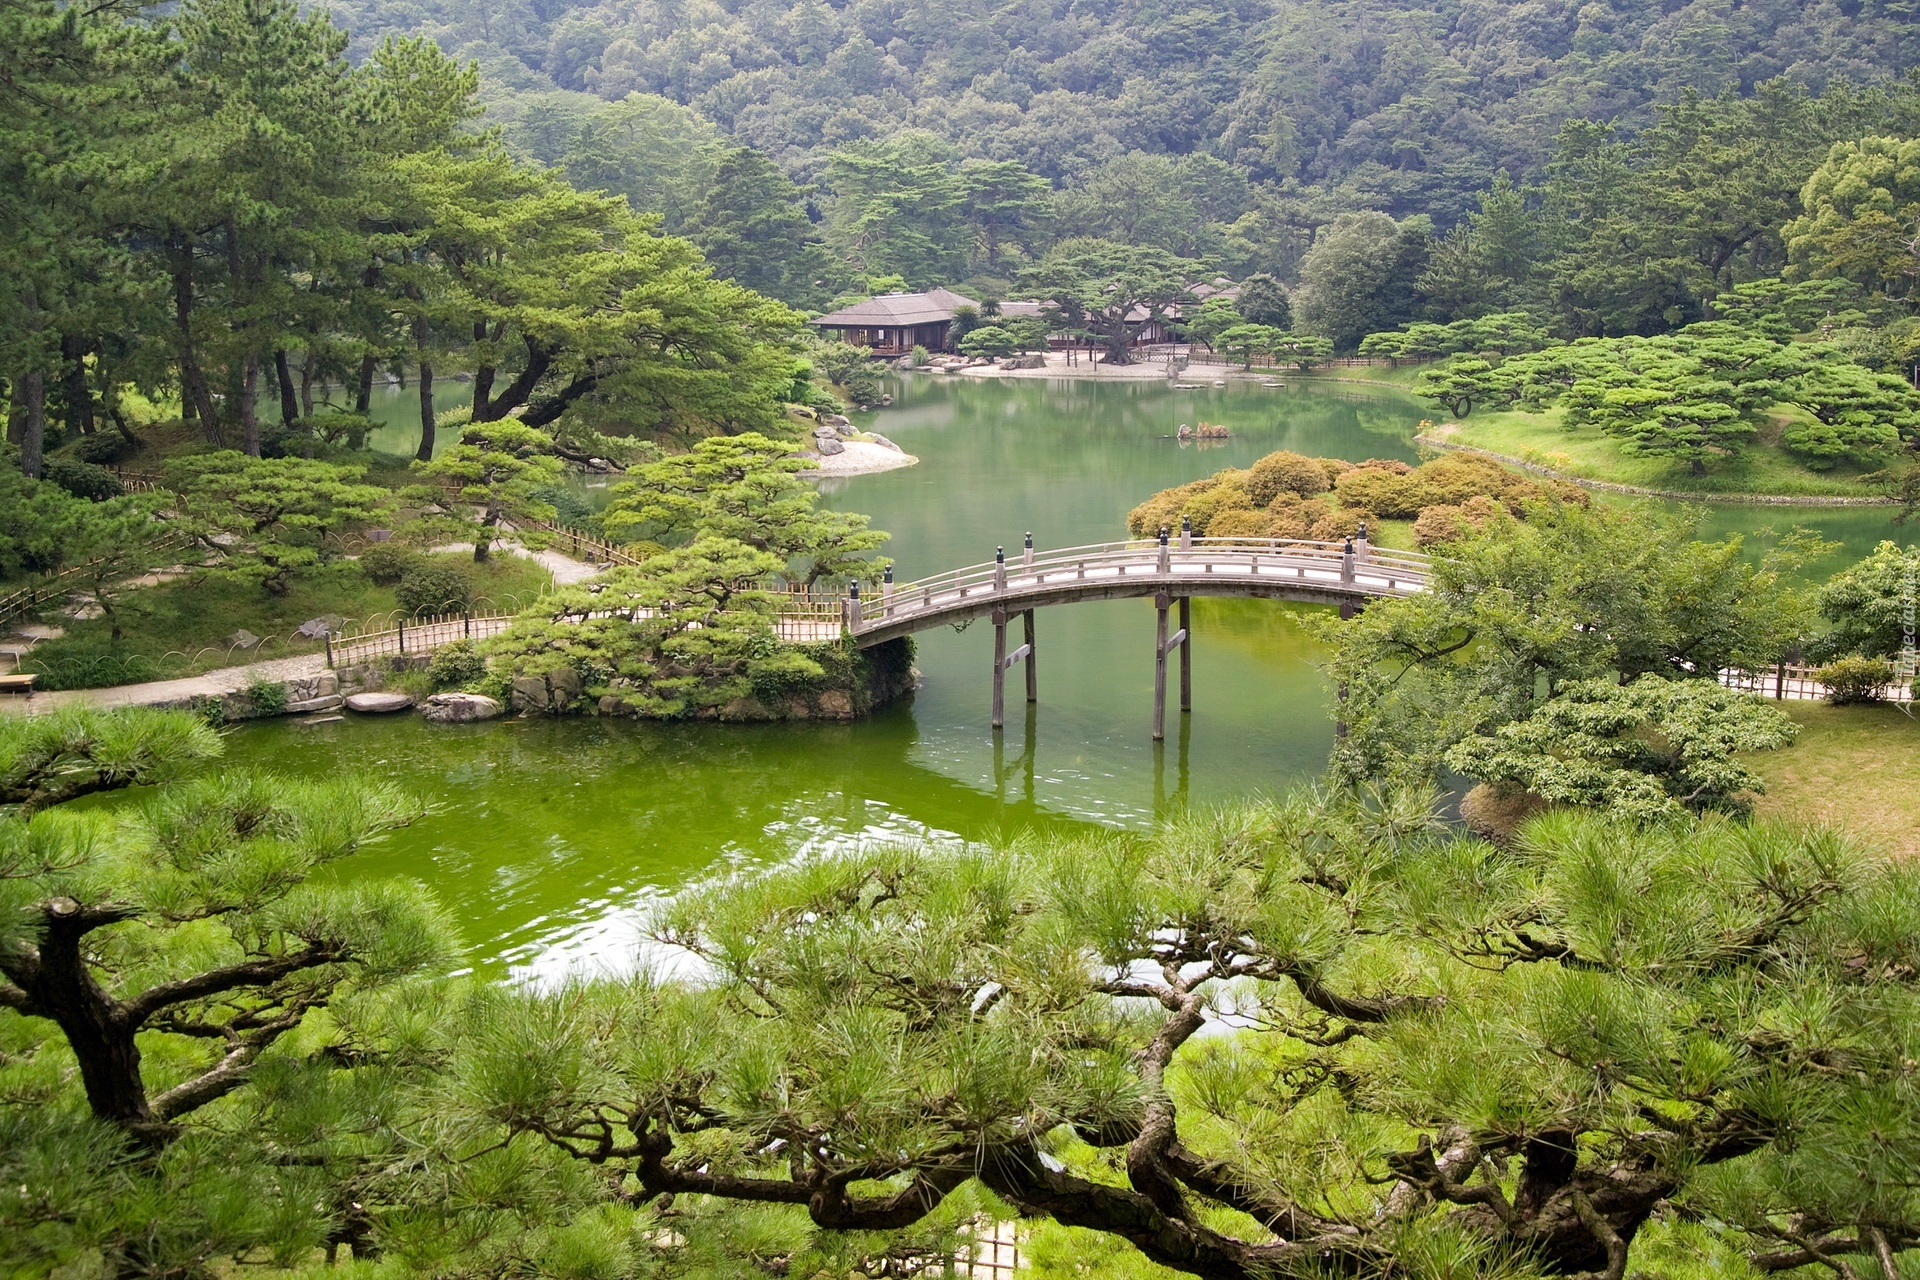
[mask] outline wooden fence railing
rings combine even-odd
[[[1829,688],[1817,678],[1818,668],[1810,665],[1780,663],[1773,668],[1757,671],[1727,669],[1720,673],[1719,681],[1725,687],[1755,693],[1777,700],[1823,700],[1829,696]],[[1911,687],[1914,677],[1909,673],[1905,678],[1894,677],[1878,691],[1879,700],[1890,703],[1908,703],[1914,701]]]
[[[641,564],[643,559],[625,548],[591,534],[570,527],[542,521],[530,522],[551,535],[555,547],[577,560],[584,560],[590,563],[606,563],[629,566]]]

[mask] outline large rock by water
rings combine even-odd
[[[377,691],[352,694],[345,699],[346,709],[363,713],[390,713],[406,710],[413,705],[412,697],[402,692]]]
[[[522,675],[514,677],[510,686],[509,703],[514,710],[524,712],[545,712],[562,713],[570,710],[582,694],[583,684],[577,672],[566,667],[543,675]]]
[[[440,724],[466,723],[496,718],[504,712],[501,704],[492,698],[474,693],[455,692],[434,694],[420,707],[422,717],[429,722]]]
[[[299,715],[317,712],[330,712],[339,710],[343,704],[343,698],[336,694],[289,701],[284,706],[284,714]]]

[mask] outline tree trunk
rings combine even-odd
[[[193,415],[199,419],[202,432],[208,441],[217,445],[225,443],[204,372],[199,366],[192,334],[193,289],[192,248],[184,236],[173,236],[172,241],[175,317],[179,348],[179,361],[183,408],[190,406]]]
[[[22,375],[19,380],[19,392],[24,405],[21,445],[21,470],[28,478],[40,479],[43,469],[45,422],[45,374],[37,368]]]
[[[496,397],[490,398],[483,417],[476,407],[474,421],[496,421],[504,418],[514,409],[526,403],[533,389],[551,366],[551,355],[531,339],[526,338],[527,363],[518,376]]]
[[[496,370],[491,360],[483,360],[477,365],[474,381],[471,418],[474,422],[488,421],[487,409]],[[485,320],[475,320],[473,329],[476,345],[484,344],[489,336]]]
[[[280,347],[274,351],[274,361],[279,390],[282,424],[290,428],[301,415],[295,387],[285,349]]]
[[[425,315],[417,312],[412,318],[411,327],[419,368],[419,402],[421,425],[421,435],[416,457],[419,462],[431,462],[435,449],[435,420],[433,390],[433,370],[430,358],[431,329]],[[418,289],[408,286],[408,296],[417,303],[421,301]]]
[[[63,332],[61,336],[63,391],[65,402],[65,420],[69,431],[79,435],[92,434],[97,427],[85,359],[91,344],[80,334]]]
[[[82,953],[83,940],[94,925],[80,906],[69,899],[57,899],[44,909],[46,926],[30,997],[61,1028],[74,1054],[93,1115],[135,1133],[153,1128],[153,1119],[141,1074],[139,1053],[133,1029],[118,1016],[112,997],[93,979]]]
[[[299,387],[299,397],[302,417],[312,417],[312,391],[317,360],[314,348],[310,346],[304,354]]]
[[[363,355],[360,368],[355,403],[355,413],[364,416],[370,413],[370,400],[373,378],[377,368],[377,359],[372,353]]]
[[[244,360],[238,398],[240,402],[240,418],[243,434],[243,448],[245,453],[254,457],[260,457],[260,435],[258,417],[256,410],[257,385],[260,369],[258,353],[249,352]]]
[[[436,430],[433,388],[433,368],[429,361],[422,359],[419,364],[419,404],[421,423],[421,440],[415,458],[422,462],[430,462],[434,454],[436,442]]]

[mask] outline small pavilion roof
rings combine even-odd
[[[843,328],[902,327],[950,321],[960,306],[977,306],[975,301],[942,288],[936,288],[923,293],[893,293],[874,297],[813,320],[813,325]]]

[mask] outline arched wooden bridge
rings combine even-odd
[[[1342,543],[1256,539],[1204,539],[1186,533],[1150,540],[1104,543],[1036,554],[1031,537],[1013,562],[999,552],[994,560],[908,583],[894,584],[890,567],[878,593],[862,594],[857,584],[841,603],[799,597],[783,602],[775,630],[789,643],[821,643],[849,637],[862,649],[933,628],[990,618],[995,628],[992,725],[1003,727],[1005,674],[1023,662],[1027,701],[1037,700],[1035,612],[1040,608],[1088,601],[1152,597],[1157,607],[1154,738],[1164,738],[1168,657],[1177,650],[1180,658],[1180,709],[1191,710],[1190,599],[1195,596],[1259,598],[1337,606],[1345,616],[1374,598],[1407,596],[1428,587],[1431,560],[1423,554],[1373,549],[1363,540]],[[510,624],[511,616],[467,616],[398,623],[389,630],[328,641],[329,665],[347,665],[390,653],[422,653],[458,639],[496,635]],[[1022,643],[1009,651],[1006,627],[1016,614],[1022,622]]]
[[[1431,560],[1422,554],[1372,549],[1364,539],[1340,543],[1254,539],[1197,539],[1185,531],[1176,540],[1163,531],[1159,539],[1098,544],[1036,554],[1030,533],[1018,560],[1010,564],[1001,550],[995,560],[906,584],[885,583],[877,596],[861,597],[856,586],[845,606],[845,629],[862,648],[939,626],[990,618],[995,628],[992,723],[997,730],[1004,724],[1004,673],[1023,662],[1028,702],[1037,698],[1035,609],[1094,600],[1154,597],[1157,609],[1154,739],[1164,738],[1167,658],[1176,648],[1180,656],[1180,707],[1191,710],[1190,598],[1196,596],[1259,598],[1338,606],[1345,616],[1374,598],[1406,596],[1427,588]],[[1023,643],[1009,652],[1005,630],[1012,615],[1021,614]],[[1177,630],[1169,631],[1169,612],[1177,608]]]

